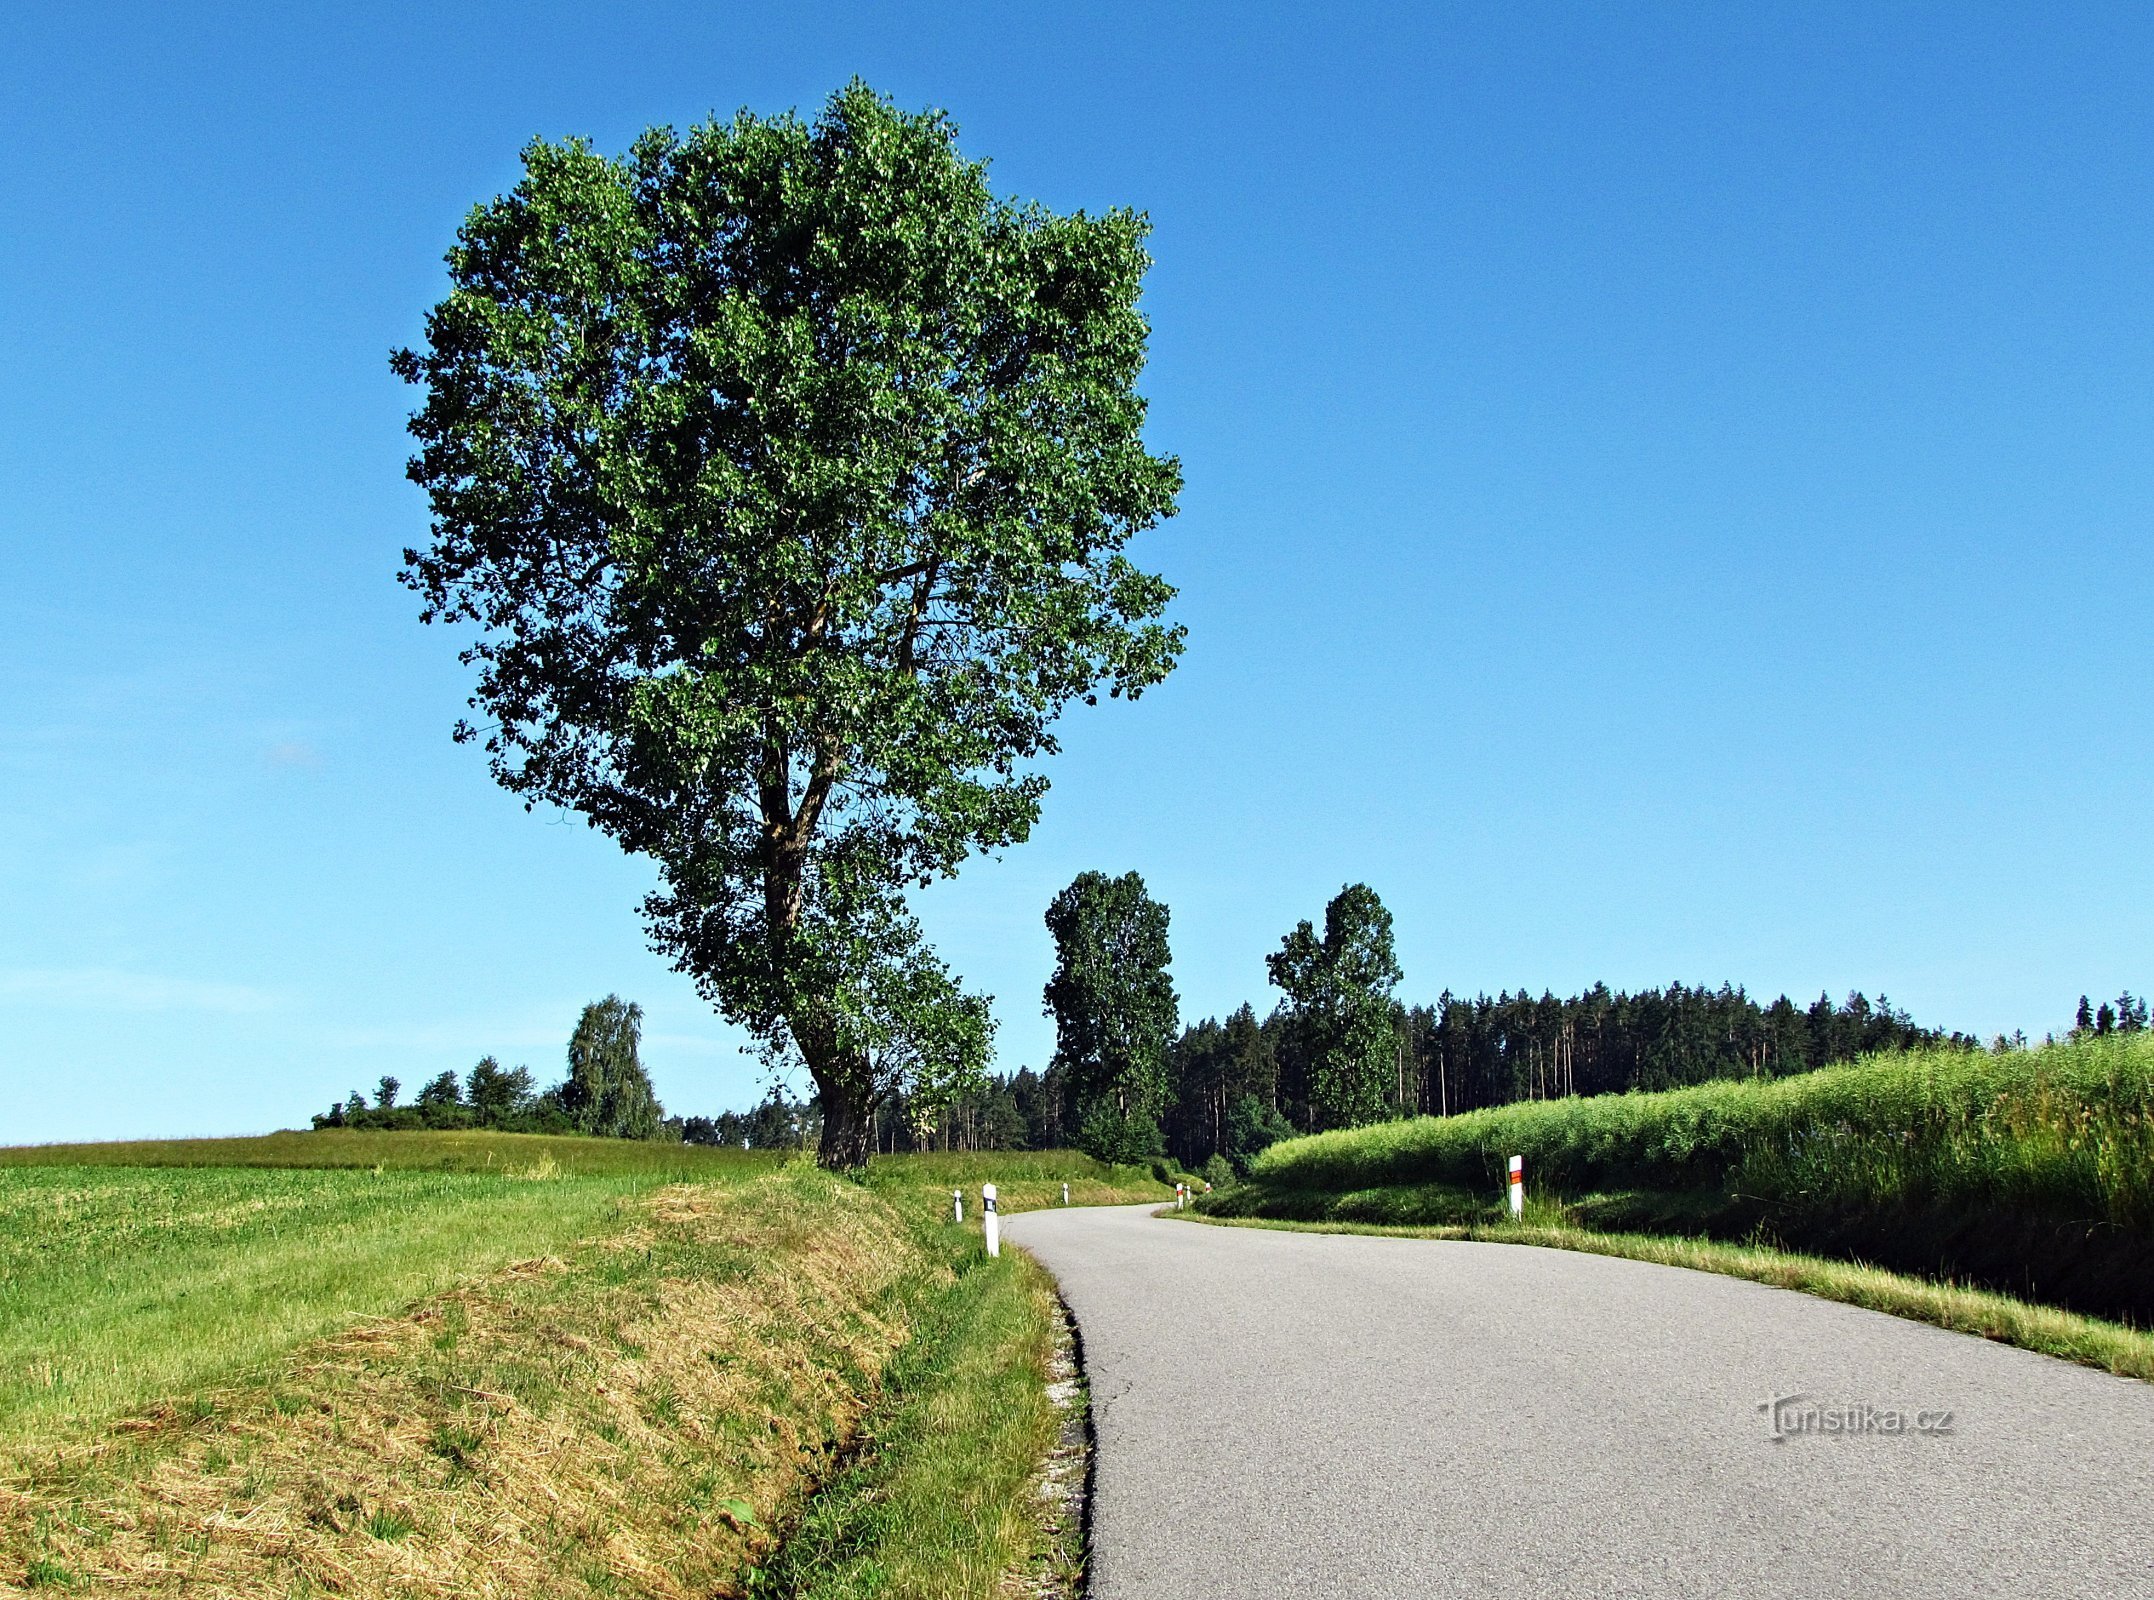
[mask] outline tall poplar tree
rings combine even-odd
[[[1386,1090],[1393,1082],[1398,1044],[1392,991],[1402,975],[1394,953],[1392,916],[1369,886],[1352,883],[1328,903],[1321,937],[1308,920],[1301,922],[1266,960],[1271,982],[1286,994],[1305,1061],[1305,1090],[1315,1130],[1355,1126],[1384,1119],[1388,1114]]]
[[[1056,1065],[1064,1075],[1080,1147],[1101,1159],[1127,1161],[1157,1154],[1163,1146],[1159,1122],[1168,1095],[1168,1056],[1178,1028],[1178,1000],[1169,974],[1168,909],[1149,895],[1142,877],[1133,871],[1116,878],[1092,870],[1079,875],[1049,906],[1045,920],[1056,944],[1057,965],[1044,991],[1045,1009],[1057,1024]]]
[[[823,1110],[822,1161],[849,1168],[867,1159],[876,1106],[898,1093],[931,1103],[978,1079],[991,1042],[988,1012],[927,949],[905,895],[1029,834],[1047,784],[1034,760],[1056,750],[1052,724],[1071,699],[1139,694],[1175,664],[1182,632],[1159,621],[1173,589],[1122,554],[1130,538],[1173,512],[1180,469],[1143,444],[1145,219],[1127,210],[1062,215],[995,195],[941,112],[904,113],[856,81],[809,121],[790,114],[649,131],[619,160],[577,141],[531,143],[515,190],[472,211],[448,257],[452,291],[427,317],[425,349],[395,355],[395,370],[425,391],[409,475],[429,493],[433,538],[402,569],[427,621],[469,628],[478,684],[458,737],[484,744],[495,779],[526,802],[570,809],[658,867],[659,887],[644,904],[652,938],[721,1013],[812,1074]]]

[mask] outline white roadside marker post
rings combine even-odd
[[[1511,1216],[1514,1221],[1522,1219],[1523,1201],[1523,1161],[1521,1156],[1513,1155],[1508,1160],[1508,1202]]]
[[[991,1183],[982,1183],[981,1192],[986,1253],[991,1257],[999,1257],[999,1218],[997,1206],[997,1187]]]
[[[961,1188],[953,1189],[953,1221],[961,1225],[963,1221],[963,1201]]]
[[[1176,1189],[1176,1210],[1185,1209],[1187,1189],[1186,1183],[1177,1182]]]
[[[1065,1206],[1069,1204],[1069,1185],[1065,1182],[1061,1184],[1061,1204]]]

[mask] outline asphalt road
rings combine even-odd
[[[1050,1210],[1007,1217],[1004,1231],[1056,1274],[1081,1330],[1097,1435],[1092,1594],[1099,1600],[1287,1600],[1296,1597],[1781,1597],[2154,1597],[2154,1387],[1845,1305],[1703,1273],[1533,1247],[1306,1234],[1197,1225],[1127,1208]]]

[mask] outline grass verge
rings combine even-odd
[[[1990,1339],[2127,1377],[2154,1381],[2154,1335],[2131,1327],[1982,1290],[1936,1283],[1862,1264],[1706,1239],[1600,1232],[1572,1227],[1507,1223],[1436,1226],[1407,1226],[1346,1222],[1315,1222],[1168,1212],[1172,1215],[1217,1226],[1266,1227],[1294,1231],[1495,1242],[1580,1251],[1716,1273],[1802,1292]]]
[[[986,1261],[972,1204],[963,1229],[947,1223],[945,1181],[1003,1180],[1008,1209],[1072,1198],[1157,1199],[1149,1177],[1060,1156],[882,1161],[863,1185],[806,1165],[727,1167],[724,1181],[653,1187],[645,1173],[511,1178],[429,1168],[413,1142],[416,1171],[17,1168],[0,1174],[22,1200],[14,1243],[26,1285],[42,1270],[39,1305],[64,1315],[71,1285],[110,1368],[98,1427],[42,1402],[18,1410],[0,1449],[0,1584],[119,1593],[593,1595],[857,1594],[982,1597],[1057,1549],[1052,1503],[1024,1492],[1053,1439],[1042,1371],[1057,1308],[1039,1270],[1019,1254]],[[293,1327],[251,1333],[280,1281],[335,1331],[295,1343]],[[361,1299],[309,1291],[308,1268],[332,1257]],[[173,1368],[191,1341],[216,1346],[201,1369]],[[779,1531],[798,1528],[809,1542],[784,1555]]]
[[[772,1563],[756,1593],[810,1600],[939,1600],[996,1595],[1013,1575],[1041,1571],[1051,1592],[1075,1593],[1080,1555],[1052,1497],[1043,1493],[1042,1468],[1064,1431],[1064,1410],[1046,1392],[1059,1307],[1046,1273],[1020,1251],[992,1260],[983,1257],[939,1302],[892,1368],[896,1404],[874,1424],[857,1458],[813,1499]]]

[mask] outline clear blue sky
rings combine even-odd
[[[444,286],[439,258],[466,206],[509,185],[528,137],[585,134],[616,150],[647,124],[813,105],[856,72],[906,106],[945,106],[1004,190],[1063,208],[1132,204],[1154,219],[1152,437],[1186,464],[1184,511],[1142,547],[1182,588],[1186,665],[1144,701],[1074,717],[1034,842],[933,892],[922,909],[952,964],[998,998],[1004,1067],[1046,1059],[1044,902],[1080,869],[1137,870],[1169,904],[1186,1015],[1269,1001],[1262,955],[1349,879],[1372,883],[1396,913],[1408,1000],[1455,990],[1734,980],[1763,995],[1880,990],[1927,1022],[1985,1032],[2063,1026],[2078,995],[2154,985],[2148,554],[2154,467],[2154,13],[2131,6],[442,5],[108,8],[44,3],[0,15],[0,552],[0,1141],[270,1129],[392,1071],[409,1085],[489,1051],[554,1078],[579,1004],[615,990],[648,1010],[647,1060],[669,1108],[711,1112],[759,1092],[734,1038],[644,944],[634,908],[647,873],[577,823],[524,814],[448,736],[465,679],[392,573],[425,517],[401,472],[408,396],[384,365]]]

